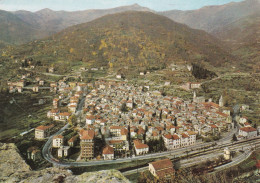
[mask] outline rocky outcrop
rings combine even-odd
[[[20,155],[18,150],[15,144],[9,143],[11,144],[6,144],[0,143],[0,182],[4,181],[4,182],[11,176],[15,173],[18,173],[27,172],[31,170],[29,165],[26,164],[26,163]]]
[[[18,150],[14,144],[0,144],[0,182],[15,183],[28,183],[26,182],[35,183],[44,183],[48,182],[61,183],[59,182],[70,183],[72,182],[77,183],[101,183],[105,182],[116,183],[129,183],[129,180],[124,177],[119,171],[115,170],[106,170],[95,172],[90,172],[84,173],[80,175],[74,175],[70,170],[55,168],[57,167],[48,168],[38,171],[31,171],[30,167],[26,163],[21,157]]]
[[[85,182],[94,183],[103,183],[107,182],[112,183],[129,183],[129,180],[124,177],[119,171],[115,170],[102,170],[104,171],[92,172],[84,173],[78,176],[73,177],[69,177],[65,179],[65,182],[70,182],[87,183]]]

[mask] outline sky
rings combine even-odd
[[[112,8],[120,6],[131,5],[136,3],[142,6],[147,7],[153,10],[158,11],[164,11],[176,9],[179,10],[187,10],[198,9],[204,6],[225,4],[231,2],[239,2],[243,0],[0,0],[0,9],[10,11],[23,10],[32,11],[34,12],[42,9],[47,8],[54,10],[59,10],[72,11],[92,9],[105,9]]]

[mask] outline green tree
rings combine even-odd
[[[75,126],[77,123],[77,117],[74,115],[73,115],[69,117],[68,122],[71,126]]]
[[[235,134],[234,134],[232,138],[233,143],[234,142],[237,141],[237,138]]]
[[[120,110],[123,112],[128,112],[128,110],[126,104],[127,103],[123,103],[121,106]]]

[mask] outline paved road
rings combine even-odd
[[[52,155],[51,153],[52,141],[53,137],[61,133],[70,126],[68,125],[70,124],[67,124],[57,132],[51,136],[50,136],[48,140],[45,144],[42,150],[42,154],[45,159],[54,165],[56,164],[56,160],[55,159]]]
[[[45,144],[42,150],[42,154],[45,159],[54,165],[60,165],[60,163],[53,157],[51,153],[52,141],[53,137],[57,135],[62,133],[63,131],[69,127],[69,124],[67,124],[57,132],[48,138],[48,140]],[[79,104],[76,112],[75,115],[79,115],[83,108],[85,101],[85,97],[83,97],[80,102]],[[64,166],[69,166],[66,164],[64,164]]]
[[[229,163],[218,167],[216,167],[214,172],[218,172],[231,167],[239,164],[248,158],[249,158],[253,151],[248,150],[246,151],[242,154],[238,156],[231,160],[233,161]]]

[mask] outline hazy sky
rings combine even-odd
[[[55,10],[62,10],[71,11],[91,9],[103,9],[116,7],[120,6],[129,5],[136,3],[142,6],[144,6],[157,11],[162,11],[175,9],[184,10],[197,9],[209,5],[216,5],[225,4],[231,2],[238,2],[243,0],[0,0],[0,9],[5,10],[11,11],[20,10],[37,11],[41,9],[48,8]]]

